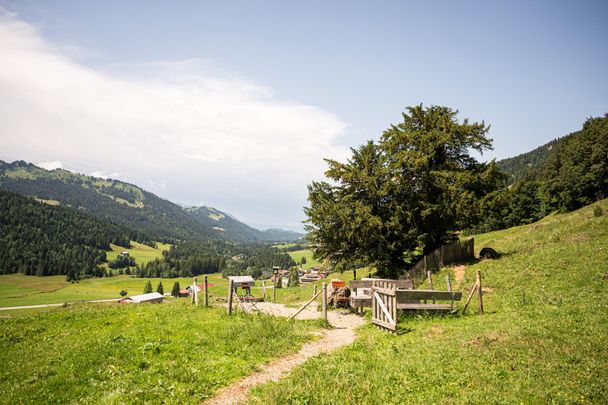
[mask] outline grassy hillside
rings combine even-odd
[[[473,284],[476,269],[482,270],[485,290],[484,300],[486,315],[477,315],[475,308],[463,317],[410,316],[402,320],[400,336],[394,336],[377,330],[370,325],[363,328],[355,344],[326,356],[320,356],[306,363],[278,384],[267,384],[255,389],[253,403],[489,403],[608,403],[608,389],[605,383],[605,372],[608,368],[608,282],[604,276],[608,271],[608,199],[570,214],[550,216],[534,224],[476,236],[477,250],[490,245],[502,254],[501,259],[478,262],[467,266],[465,279],[456,289],[468,291]],[[444,288],[444,275],[452,269],[444,269],[434,277],[436,288]],[[597,217],[593,214],[594,205],[602,207],[604,215]]]
[[[144,264],[155,259],[162,257],[162,252],[169,250],[171,245],[158,242],[157,241],[156,248],[152,247],[132,241],[130,242],[131,248],[126,248],[111,244],[110,246],[112,250],[106,253],[107,261],[111,261],[116,259],[119,253],[124,251],[128,251],[130,256],[131,256],[135,259],[137,264]]]
[[[311,338],[310,332],[320,323],[298,321],[294,322],[268,316],[226,316],[224,310],[194,307],[178,302],[164,305],[131,305],[107,304],[85,305],[49,310],[30,315],[7,319],[0,317],[0,364],[0,390],[3,403],[198,403],[232,380],[252,372],[261,364],[272,358],[297,350],[303,342]]]
[[[199,207],[192,207],[184,208],[184,211],[194,218],[205,227],[210,228],[229,239],[243,241],[288,241],[297,240],[301,238],[303,234],[285,230],[277,229],[271,229],[262,231],[249,226],[231,216],[212,207],[201,206]]]
[[[306,249],[302,250],[287,252],[292,258],[295,262],[299,264],[302,258],[305,257],[306,263],[302,267],[306,270],[311,268],[319,264],[319,262],[313,258],[312,251]]]

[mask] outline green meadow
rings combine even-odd
[[[223,309],[196,307],[186,304],[183,300],[173,301],[167,304],[155,305],[85,304],[42,310],[11,318],[0,317],[0,390],[3,403],[79,403],[102,404],[131,403],[198,403],[212,395],[217,389],[238,378],[253,372],[270,359],[298,350],[302,343],[313,338],[310,332],[322,326],[318,321],[289,321],[271,316],[238,314],[228,317]]]
[[[320,264],[317,260],[313,258],[312,251],[307,249],[295,251],[287,252],[295,262],[299,264],[303,256],[306,260],[306,263],[302,266],[304,270],[309,269]]]
[[[604,215],[595,217],[592,205],[570,214],[550,216],[534,224],[476,236],[476,251],[487,245],[501,253],[500,259],[469,263],[462,284],[454,283],[453,269],[446,268],[434,275],[435,288],[445,288],[445,274],[452,274],[453,286],[467,293],[474,283],[476,270],[480,270],[483,278],[485,315],[478,315],[475,298],[466,315],[446,317],[418,315],[402,317],[400,325],[400,335],[396,336],[378,330],[369,324],[361,329],[354,344],[327,355],[315,357],[296,369],[284,381],[257,386],[250,403],[271,404],[296,403],[388,403],[493,403],[497,404],[530,403],[608,403],[608,393],[605,376],[608,367],[608,281],[608,199],[595,204],[603,207]]]
[[[137,264],[145,264],[155,259],[162,257],[162,252],[169,250],[171,245],[157,242],[155,248],[133,241],[130,242],[130,248],[126,248],[111,244],[111,251],[108,251],[106,255],[108,262],[116,259],[119,253],[126,251],[135,259]]]

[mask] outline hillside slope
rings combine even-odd
[[[536,178],[546,163],[550,153],[553,149],[561,140],[561,138],[553,140],[530,151],[516,156],[500,160],[496,162],[499,168],[507,174],[507,180],[508,184],[512,184],[522,180]]]
[[[271,229],[262,231],[249,226],[239,221],[230,215],[211,207],[202,206],[198,207],[188,207],[183,209],[200,223],[206,227],[214,229],[225,234],[226,237],[233,240],[250,241],[292,241],[300,239],[304,235],[295,232],[278,229]]]
[[[485,315],[477,315],[475,299],[467,315],[454,317],[410,316],[400,322],[401,335],[395,336],[377,330],[370,325],[363,328],[354,344],[331,355],[318,357],[306,363],[279,384],[267,384],[256,389],[250,403],[479,403],[608,403],[608,389],[604,378],[608,365],[608,279],[608,199],[568,214],[552,215],[532,224],[476,236],[476,250],[488,245],[502,254],[499,260],[487,260],[467,265],[462,283],[455,283],[453,269],[445,269],[434,277],[435,289],[445,289],[445,275],[451,272],[453,287],[467,293],[473,284],[476,270],[481,270],[483,279]],[[603,216],[594,216],[595,207],[603,208]]]

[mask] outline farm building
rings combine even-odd
[[[162,303],[164,298],[163,295],[157,292],[152,292],[154,293],[143,294],[125,298],[120,301],[120,303],[151,303],[158,304]]]

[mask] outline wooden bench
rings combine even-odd
[[[390,281],[395,282],[398,288],[403,289],[409,289],[413,288],[413,284],[411,280],[398,280],[378,279],[367,278],[359,280],[353,280],[349,281],[349,288],[351,289],[350,304],[352,308],[357,308],[372,307],[372,295],[371,288],[374,281]]]

